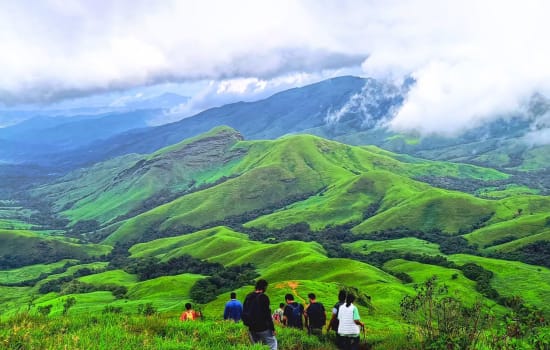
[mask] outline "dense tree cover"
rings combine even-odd
[[[470,178],[466,179],[448,176],[419,176],[414,179],[428,184],[434,187],[459,191],[466,193],[475,194],[481,189],[488,187],[501,187],[503,188],[510,183],[510,179],[502,180],[495,180],[489,181],[474,179]]]
[[[59,241],[53,240],[41,240],[37,239],[25,250],[35,252],[31,255],[24,251],[16,251],[12,254],[0,255],[0,270],[7,270],[30,265],[52,263],[67,259],[77,259],[84,260],[88,258],[83,250],[69,248]]]
[[[76,262],[67,262],[61,267],[55,269],[48,273],[41,273],[38,277],[31,279],[18,282],[8,283],[0,283],[1,286],[16,287],[33,286],[40,281],[45,279],[51,275],[60,274],[65,272],[68,268],[77,264]]]
[[[515,260],[530,264],[536,265],[543,266],[550,268],[550,241],[537,241],[526,245],[514,251],[508,252],[497,252],[489,253],[489,256],[500,259],[509,260]]]
[[[190,290],[190,297],[196,302],[202,304],[207,303],[215,299],[219,295],[238,288],[245,285],[254,285],[254,279],[259,276],[253,264],[244,264],[242,265],[229,267],[215,273],[208,278],[197,281]]]
[[[80,268],[72,274],[49,280],[42,284],[39,289],[39,293],[44,294],[51,292],[61,292],[66,284],[76,280],[77,278],[97,273],[104,271],[102,270],[94,269],[94,270],[87,268]]]
[[[195,258],[189,255],[183,255],[164,262],[154,257],[141,258],[135,259],[125,257],[117,259],[116,268],[122,268],[129,273],[137,275],[140,280],[147,280],[162,276],[172,275],[176,275],[184,273],[189,273],[205,275],[210,277],[198,281],[191,289],[190,296],[195,302],[203,304],[213,300],[220,294],[240,287],[249,284],[254,284],[254,280],[258,275],[254,265],[249,263],[237,266],[225,267],[222,264],[209,262]]]
[[[122,268],[127,272],[138,276],[139,280],[146,280],[162,276],[172,275],[176,275],[184,273],[189,273],[207,275],[212,275],[220,272],[224,270],[224,266],[218,263],[213,263],[197,259],[189,255],[184,255],[179,257],[173,258],[165,262],[160,261],[158,258],[152,257],[133,259],[127,259],[127,264]]]

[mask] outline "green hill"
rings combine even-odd
[[[542,265],[549,234],[550,197],[534,194],[520,187],[496,190],[511,177],[497,170],[470,165],[431,161],[393,153],[371,146],[351,146],[309,135],[292,135],[269,141],[244,141],[237,131],[221,126],[208,133],[165,148],[149,155],[129,155],[73,172],[57,182],[34,189],[31,195],[52,205],[52,220],[69,219],[65,237],[58,231],[0,230],[0,255],[3,265],[0,275],[1,302],[8,317],[28,309],[33,315],[51,305],[51,317],[62,316],[66,301],[76,298],[71,314],[102,313],[105,309],[130,314],[142,313],[145,307],[176,320],[185,302],[205,302],[199,306],[211,320],[219,319],[229,289],[224,288],[229,282],[241,299],[251,290],[251,276],[267,278],[273,308],[290,292],[303,302],[309,292],[315,292],[325,305],[332,305],[341,286],[353,286],[369,298],[359,306],[373,340],[390,347],[392,339],[406,339],[406,325],[401,315],[400,300],[417,292],[416,288],[434,275],[449,288],[449,293],[471,306],[477,299],[494,311],[497,318],[505,313],[507,298],[521,295],[527,303],[548,313],[549,290],[547,268],[506,260],[506,253],[517,260],[529,248]],[[463,265],[471,263],[479,275],[473,277]],[[199,299],[195,286],[207,286],[198,292],[209,297]],[[244,273],[230,276],[231,269],[243,269]],[[15,217],[6,211],[5,221]]]
[[[103,224],[111,222],[118,217],[150,209],[190,190],[218,180],[226,174],[224,168],[234,160],[241,156],[243,150],[230,148],[243,137],[232,129],[221,127],[202,135],[162,149],[150,155],[130,155],[121,157],[102,163],[97,164],[90,168],[78,170],[62,178],[58,182],[41,187],[33,191],[33,195],[52,201],[55,209],[60,211],[74,223],[80,220],[96,220]]]
[[[1,266],[11,268],[37,264],[55,262],[64,259],[83,259],[95,256],[103,255],[109,253],[112,247],[107,245],[89,244],[79,244],[71,242],[61,237],[55,237],[45,236],[33,231],[21,230],[0,230],[0,257]]]

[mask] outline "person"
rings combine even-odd
[[[280,324],[282,324],[284,309],[285,303],[280,303],[278,309],[276,309],[272,316],[273,319],[275,323]]]
[[[354,294],[348,292],[346,299],[346,303],[340,306],[338,312],[338,318],[339,322],[338,329],[338,333],[341,338],[342,350],[359,350],[360,335],[361,329],[364,329],[364,323],[360,321],[359,313],[357,307],[352,302],[356,300]]]
[[[336,332],[335,342],[338,349],[342,349],[342,342],[341,338],[338,333],[338,327],[339,323],[338,318],[338,312],[341,305],[345,304],[347,293],[344,289],[339,291],[338,298],[338,302],[334,306],[332,310],[331,321],[330,319],[329,324],[327,327],[327,333],[331,330]]]
[[[253,344],[258,343],[262,343],[268,345],[271,350],[277,350],[278,345],[273,320],[271,316],[270,302],[269,297],[265,294],[268,284],[267,280],[261,279],[256,282],[255,290],[247,295],[244,301],[243,306],[242,318],[243,322],[249,329],[249,336]]]
[[[187,303],[185,304],[185,308],[186,310],[181,314],[180,319],[182,321],[193,321],[200,317],[200,314],[194,310],[193,311],[192,305],[191,303]]]
[[[323,303],[317,302],[315,293],[309,293],[308,295],[309,303],[304,312],[306,322],[306,326],[308,330],[308,334],[313,334],[318,336],[322,335],[322,330],[325,325],[326,321],[326,313]]]
[[[286,305],[283,312],[283,324],[288,327],[298,328],[299,329],[303,329],[303,321],[302,317],[304,312],[304,308],[303,305],[294,301],[294,296],[290,293],[285,295]]]
[[[240,301],[236,299],[236,293],[231,291],[230,296],[230,301],[227,302],[224,309],[224,320],[233,320],[234,322],[238,322],[241,320],[242,310],[242,305]]]

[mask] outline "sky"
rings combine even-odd
[[[235,101],[260,99],[281,90],[340,75],[350,74],[396,82],[412,75],[416,80],[404,104],[389,125],[393,130],[452,135],[499,116],[510,115],[522,109],[536,91],[550,97],[550,48],[548,44],[550,1],[499,1],[391,1],[308,0],[246,1],[125,0],[115,1],[20,0],[16,1],[0,0],[0,103],[11,108],[30,106],[41,108],[68,105],[83,98],[90,103],[104,103],[102,95],[119,102],[165,90],[173,91],[192,97],[187,103],[174,109],[164,122],[190,115],[206,108]]]

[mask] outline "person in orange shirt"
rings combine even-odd
[[[193,311],[192,304],[190,303],[186,303],[185,306],[186,310],[181,314],[180,319],[182,321],[191,321],[196,320],[199,316],[200,318],[200,313],[199,313],[194,310]]]

